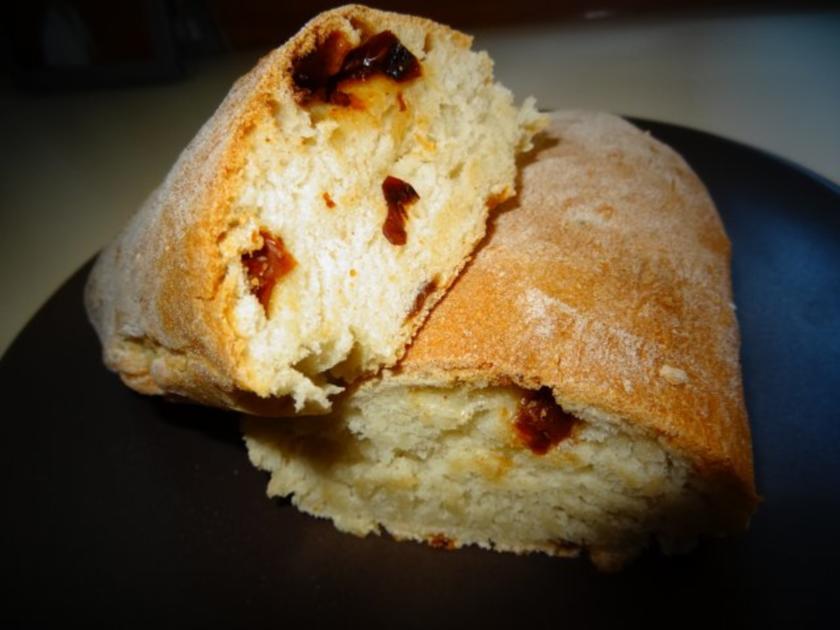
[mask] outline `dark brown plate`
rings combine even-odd
[[[567,624],[625,626],[635,620],[704,621],[715,624],[784,619],[831,604],[840,524],[840,197],[836,186],[796,166],[750,148],[700,132],[652,122],[635,121],[683,153],[712,191],[734,243],[734,283],[743,338],[744,380],[753,429],[759,490],[765,497],[747,536],[705,542],[688,556],[668,559],[653,551],[619,575],[599,575],[586,561],[505,555],[473,549],[450,552],[381,537],[360,539],[337,532],[329,523],[300,514],[287,503],[268,500],[264,493],[267,477],[248,464],[235,415],[143,397],[131,392],[101,365],[98,344],[82,309],[82,289],[89,266],[78,271],[34,317],[0,362],[0,385],[5,405],[2,446],[3,523],[0,552],[6,582],[1,622],[25,626],[83,622],[112,627],[262,627],[294,624],[386,627],[562,627]]]

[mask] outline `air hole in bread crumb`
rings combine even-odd
[[[224,230],[219,233],[216,239],[216,244],[221,245],[232,231],[238,227],[242,224],[242,219],[238,217],[236,217],[229,219]]]
[[[485,203],[487,208],[491,210],[495,208],[505,201],[510,197],[510,190],[506,188],[500,192],[493,194],[488,196]]]
[[[437,280],[433,278],[422,286],[416,294],[412,307],[407,315],[407,319],[411,319],[420,313],[427,299],[437,288]]]

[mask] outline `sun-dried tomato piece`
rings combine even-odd
[[[350,43],[342,33],[336,31],[330,34],[322,44],[317,48],[294,62],[292,76],[296,86],[313,94],[325,87],[330,78],[340,72],[343,61],[351,47]]]
[[[422,71],[419,60],[400,41],[392,31],[383,31],[373,36],[351,51],[346,38],[339,32],[331,33],[318,48],[294,62],[292,74],[295,85],[307,95],[304,100],[315,97],[332,104],[347,107],[354,104],[353,99],[339,87],[357,81],[364,81],[375,75],[383,75],[397,82],[404,82],[419,77]]]
[[[398,82],[404,82],[420,76],[421,68],[418,59],[400,41],[393,32],[386,30],[374,36],[347,54],[342,63],[340,72],[334,77],[338,82],[350,79],[363,80],[375,74],[382,74]]]
[[[263,245],[259,250],[243,255],[242,262],[247,272],[250,288],[267,313],[272,291],[277,282],[294,269],[297,263],[293,256],[287,251],[281,238],[261,230],[260,234],[263,240]]]
[[[408,320],[414,317],[422,310],[426,300],[437,288],[437,283],[435,279],[432,279],[421,288],[416,295],[412,307],[407,316]]]
[[[391,176],[387,176],[381,185],[388,208],[388,212],[383,227],[383,235],[394,245],[405,245],[407,238],[405,226],[407,218],[407,212],[406,207],[416,202],[420,198],[412,186],[401,179]]]
[[[521,399],[514,426],[519,437],[530,450],[539,455],[545,454],[552,448],[570,436],[574,427],[578,421],[575,417],[565,411],[556,403],[550,389],[545,386],[536,391],[529,391]]]

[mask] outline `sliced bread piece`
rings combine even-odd
[[[398,360],[415,331],[454,279],[483,235],[489,209],[514,194],[516,154],[529,148],[531,137],[545,123],[530,100],[517,109],[510,92],[493,81],[490,57],[470,50],[471,38],[432,21],[350,5],[321,14],[237,82],[223,103],[180,157],[164,181],[121,234],[99,257],[88,283],[85,303],[103,344],[105,363],[140,393],[178,395],[198,402],[266,414],[324,412],[346,383]]]

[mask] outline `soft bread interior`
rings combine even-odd
[[[669,551],[689,546],[698,534],[726,529],[721,510],[708,507],[711,490],[686,461],[654,437],[640,434],[618,419],[592,408],[567,406],[574,424],[570,432],[542,453],[532,449],[520,430],[521,408],[530,393],[515,386],[454,385],[381,382],[357,391],[338,412],[328,417],[279,423],[247,418],[243,424],[250,457],[255,465],[271,473],[268,495],[291,496],[295,506],[313,515],[331,518],[339,529],[361,536],[385,528],[393,536],[449,547],[471,545],[508,551],[573,555],[585,548],[600,568],[617,568],[656,538]]]
[[[514,194],[515,153],[525,149],[541,122],[530,101],[517,111],[509,91],[492,81],[492,63],[486,54],[468,51],[464,36],[441,30],[429,32],[414,22],[398,22],[388,26],[420,63],[421,76],[401,83],[381,74],[340,86],[353,105],[337,104],[315,97],[279,100],[270,115],[252,132],[243,188],[233,203],[231,224],[220,244],[229,261],[226,281],[238,295],[230,314],[232,326],[246,346],[239,379],[260,396],[293,395],[297,412],[307,406],[329,408],[329,397],[358,375],[396,362],[416,327],[453,279],[484,231],[489,206]],[[242,258],[262,247],[266,233],[279,240],[295,264],[276,283],[267,303],[260,304]],[[409,184],[418,197],[405,207],[405,244],[394,244],[383,229],[389,211],[382,184],[390,176]],[[332,33],[331,43],[339,32],[346,49],[360,45],[378,29],[355,20]]]

